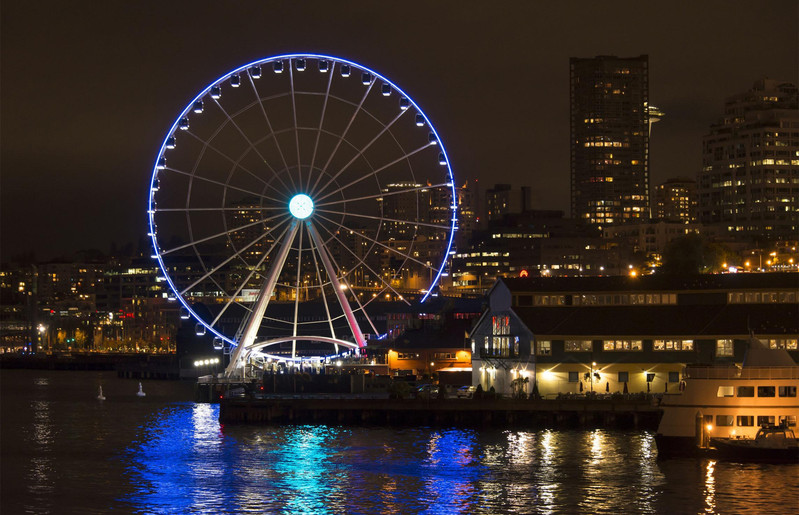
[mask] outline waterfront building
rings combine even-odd
[[[654,188],[653,203],[653,218],[672,222],[695,223],[697,219],[697,209],[698,205],[697,184],[695,180],[683,177],[669,179]]]
[[[498,280],[488,292],[488,308],[477,321],[469,334],[472,359],[472,383],[479,386],[488,393],[493,389],[495,393],[506,395],[520,392],[526,395],[530,393],[535,379],[534,337],[532,332],[511,306],[512,296],[510,290],[502,280]]]
[[[799,97],[796,84],[762,78],[749,91],[729,97],[725,102],[724,113],[703,138],[702,170],[699,174],[699,221],[705,225],[717,224],[736,238],[796,239],[799,228]]]
[[[649,191],[649,144],[650,120],[661,117],[662,113],[653,111],[650,116],[648,77],[648,56],[642,55],[637,57],[621,58],[614,56],[600,56],[593,58],[570,58],[570,150],[571,172],[571,217],[593,225],[603,226],[650,218]]]
[[[541,395],[638,392],[662,392],[679,387],[683,368],[688,364],[741,364],[752,333],[770,347],[785,349],[797,360],[799,335],[799,273],[773,273],[769,274],[711,274],[677,278],[660,275],[633,277],[552,277],[501,279],[488,294],[489,307],[469,336],[476,351],[486,345],[485,337],[494,338],[493,320],[505,316],[511,325],[500,335],[512,342],[523,342],[533,333],[530,356],[516,362],[506,360],[496,363],[473,362],[475,384],[503,376],[502,385],[506,387],[512,374],[528,373],[530,383],[536,381]],[[489,377],[479,375],[480,368],[487,368]],[[501,393],[512,394],[509,387]]]
[[[482,313],[483,298],[464,298],[439,296],[431,298],[423,304],[387,303],[381,311],[385,313],[385,333],[378,338],[370,341],[366,350],[367,355],[376,359],[377,363],[386,363],[388,373],[393,376],[401,375],[420,377],[437,373],[445,384],[470,384],[471,363],[472,355],[465,336],[472,324]],[[469,376],[464,382],[459,378]]]

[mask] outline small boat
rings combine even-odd
[[[106,398],[103,394],[102,386],[99,386],[99,393],[97,397],[98,400],[102,401],[106,400]]]
[[[721,460],[734,461],[784,462],[795,463],[799,464],[799,443],[793,431],[785,423],[777,426],[770,425],[762,426],[753,439],[745,438],[711,438],[711,447],[716,449],[716,457]]]
[[[147,393],[143,392],[143,388],[141,382],[139,382],[139,387],[138,391],[136,395],[140,397],[143,397],[147,395],[145,394]]]

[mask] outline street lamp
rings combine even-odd
[[[39,341],[42,342],[44,341],[47,329],[46,325],[40,324],[39,324],[37,328],[37,329],[39,333]],[[49,343],[49,338],[48,341],[48,353],[50,352]]]

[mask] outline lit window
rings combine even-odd
[[[551,355],[551,341],[546,340],[542,340],[537,342],[537,355]]]
[[[716,415],[716,426],[722,427],[726,427],[733,426],[734,419],[734,415]]]
[[[737,415],[737,426],[741,426],[745,427],[754,426],[754,416],[749,416],[745,415],[743,416],[739,415],[738,417]]]
[[[567,352],[590,352],[592,349],[592,340],[564,340],[564,350]]]
[[[734,351],[733,340],[729,339],[721,339],[717,340],[716,351],[716,355],[721,357],[734,356]]]

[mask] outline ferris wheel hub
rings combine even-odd
[[[309,217],[313,213],[314,205],[313,200],[307,194],[297,194],[290,199],[289,206],[289,211],[295,218],[303,220]]]

